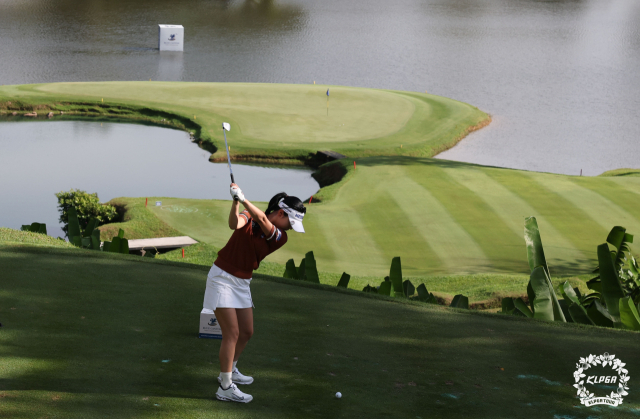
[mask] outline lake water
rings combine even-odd
[[[229,189],[230,179],[227,163],[209,163],[210,154],[192,143],[188,134],[182,131],[158,127],[130,124],[72,121],[34,122],[0,122],[0,226],[19,229],[21,225],[42,222],[47,224],[48,234],[55,237],[64,236],[58,222],[56,193],[74,188],[97,194],[102,202],[118,197],[170,197],[208,199],[230,199]],[[267,201],[278,192],[284,191],[303,200],[316,193],[320,186],[311,176],[311,170],[303,168],[282,168],[241,165],[233,165],[235,179],[249,200]]]
[[[187,2],[160,0],[113,0],[108,2],[67,0],[1,0],[0,7],[0,84],[70,81],[118,80],[165,80],[247,82],[319,83],[430,92],[473,104],[493,115],[494,122],[439,157],[479,163],[561,173],[595,175],[609,169],[640,166],[640,124],[637,117],[640,97],[640,0],[350,0],[194,0]],[[186,41],[184,53],[158,53],[156,28],[159,23],[184,24]]]

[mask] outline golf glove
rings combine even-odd
[[[235,186],[234,186],[230,188],[230,192],[233,199],[242,203],[245,199],[244,195],[239,187]]]

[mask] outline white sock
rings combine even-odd
[[[221,385],[222,389],[228,389],[232,383],[232,373],[230,372],[221,372],[220,375],[221,381]]]
[[[232,372],[235,371],[236,367],[236,365],[238,361],[234,361],[233,363]]]

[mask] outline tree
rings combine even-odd
[[[64,224],[63,230],[68,238],[68,225],[69,219],[68,210],[72,207],[76,209],[78,220],[80,227],[83,231],[87,228],[87,225],[92,218],[97,219],[99,225],[103,225],[114,219],[117,215],[115,207],[107,204],[100,204],[97,193],[90,194],[84,191],[73,189],[67,192],[60,192],[56,194],[58,201],[58,209],[60,213],[59,221]]]

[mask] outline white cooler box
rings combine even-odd
[[[221,329],[218,323],[213,311],[209,309],[203,309],[200,316],[200,321],[199,338],[203,338],[222,339],[222,334]]]

